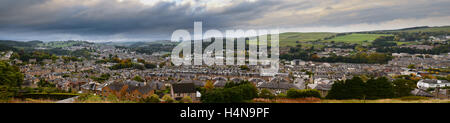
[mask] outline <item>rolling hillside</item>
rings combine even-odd
[[[367,31],[370,32],[411,32],[409,33],[414,32],[446,32],[450,33],[450,26],[445,26],[433,27],[424,26],[420,27],[414,27],[401,29],[393,30],[387,30],[371,31]]]
[[[365,43],[369,43],[376,39],[377,38],[381,36],[393,36],[390,34],[358,34],[354,33],[352,34],[345,35],[341,36],[338,36],[334,38],[326,40],[325,42],[330,42],[332,41],[337,42],[354,43],[359,43],[357,44]]]
[[[290,46],[294,47],[302,42],[310,41],[323,40],[324,38],[336,35],[336,33],[321,32],[307,33],[293,32],[289,32],[287,33],[281,33],[279,39],[280,37],[280,45],[281,47]]]

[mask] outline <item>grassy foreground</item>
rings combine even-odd
[[[388,99],[366,100],[355,99],[337,100],[328,99],[310,98],[302,98],[294,99],[282,98],[268,99],[256,98],[252,101],[255,103],[450,103],[450,99],[435,99],[424,97],[411,96],[407,96],[407,97]]]
[[[320,103],[450,103],[450,100],[430,99],[413,100],[409,100],[393,99],[379,99],[377,100],[321,100]]]
[[[365,43],[370,43],[377,38],[381,36],[393,36],[390,34],[348,34],[350,35],[338,36],[337,37],[327,40],[326,41],[326,42],[330,42],[333,41],[337,42],[354,43],[358,44]]]

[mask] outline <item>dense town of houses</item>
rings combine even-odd
[[[304,89],[318,89],[324,97],[330,89],[333,83],[338,80],[345,80],[357,75],[361,75],[384,76],[391,77],[395,75],[409,75],[413,74],[418,75],[431,74],[423,70],[430,68],[445,68],[450,66],[450,54],[432,55],[415,54],[397,53],[393,53],[394,59],[387,64],[362,64],[340,63],[322,63],[298,60],[286,61],[281,61],[279,72],[275,75],[265,76],[260,74],[259,66],[249,66],[250,70],[242,70],[237,66],[172,66],[169,64],[153,69],[141,70],[129,69],[111,70],[107,68],[115,64],[111,63],[95,63],[96,60],[107,58],[113,55],[123,59],[131,59],[136,63],[138,58],[153,63],[170,62],[169,58],[162,58],[160,52],[152,55],[138,53],[123,49],[118,49],[113,46],[99,45],[85,45],[64,48],[70,50],[86,48],[96,49],[96,52],[90,53],[96,58],[91,60],[85,60],[82,62],[65,62],[61,59],[53,60],[43,60],[44,65],[38,64],[29,64],[19,67],[25,76],[24,86],[36,87],[38,82],[42,79],[55,84],[58,89],[74,91],[80,93],[92,93],[107,96],[113,94],[119,98],[134,100],[146,97],[155,93],[155,91],[170,89],[170,95],[176,99],[180,99],[185,96],[189,96],[194,100],[199,100],[201,94],[196,91],[196,87],[204,86],[207,81],[213,82],[215,87],[219,88],[224,87],[228,81],[239,82],[246,80],[254,84],[259,89],[268,89],[276,94],[285,93],[289,88]],[[418,84],[418,88],[411,93],[424,96],[429,96],[431,95],[421,90],[438,86],[443,87],[450,86],[450,82],[438,80],[421,80]],[[328,48],[322,53],[318,53],[325,55],[329,53],[333,53],[344,56],[353,50],[334,48]],[[99,76],[107,73],[110,75],[109,79],[101,83],[89,78],[93,76]],[[2,52],[2,59],[7,59],[11,56],[12,52]],[[131,80],[136,76],[144,78],[145,82],[139,82]],[[416,65],[417,69],[408,69],[407,66],[411,64]],[[445,76],[449,73],[440,73],[435,76]],[[31,59],[29,63],[37,60]],[[13,62],[21,62],[19,59]]]

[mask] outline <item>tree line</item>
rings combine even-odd
[[[333,84],[331,89],[326,97],[328,99],[380,99],[400,97],[409,96],[411,95],[411,91],[415,88],[416,83],[414,81],[405,79],[397,79],[391,82],[387,78],[383,77],[375,78],[371,78],[365,82],[362,78],[358,77],[353,78],[348,80],[342,81],[338,81]]]

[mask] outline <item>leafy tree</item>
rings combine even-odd
[[[91,77],[92,79],[98,82],[102,83],[110,78],[110,74],[108,73],[104,74],[103,74],[99,77]]]
[[[361,78],[359,77],[354,77],[354,78],[350,80],[345,82],[346,84],[346,86],[350,93],[349,96],[354,98],[357,99],[363,99],[364,97],[365,84]]]
[[[390,98],[394,97],[394,91],[393,84],[390,82],[384,77],[382,77],[375,79],[373,78],[368,80],[366,84],[366,92],[365,92],[367,100],[368,99],[377,99]]]
[[[240,68],[242,70],[244,70],[247,71],[251,69],[246,65],[241,65]]]
[[[415,69],[416,68],[414,64],[411,64],[406,67],[410,69]]]
[[[205,89],[207,90],[211,90],[215,87],[214,86],[211,80],[207,80],[204,86]]]
[[[166,64],[166,62],[161,62],[159,65],[160,68],[164,67]]]
[[[150,69],[152,69],[158,67],[154,64],[148,63],[146,63],[144,64],[145,68]]]
[[[135,76],[133,79],[134,81],[143,82],[145,81],[142,77],[138,76]]]
[[[278,98],[287,98],[287,94],[285,93],[280,93],[275,96]]]
[[[202,93],[201,101],[205,103],[240,103],[244,102],[248,100],[252,100],[252,99],[257,97],[258,93],[256,88],[253,84],[244,81],[244,82],[237,83],[229,82],[229,83],[226,87],[222,88],[216,88],[209,91],[204,91],[203,95]]]
[[[38,87],[55,87],[55,84],[52,84],[47,81],[43,79],[39,79],[41,80],[37,83]]]
[[[137,62],[144,64],[147,62],[143,59],[137,59]]]
[[[411,91],[415,89],[416,87],[416,83],[414,81],[405,79],[397,79],[393,81],[394,87],[393,86],[394,90],[394,93],[396,97],[400,97],[409,96],[411,95]]]
[[[258,91],[256,87],[252,84],[243,84],[241,85],[237,86],[239,87],[234,87],[240,90],[241,94],[242,95],[244,100],[252,100],[254,98],[258,97]]]
[[[331,99],[363,99],[365,94],[364,95],[365,89],[364,84],[365,84],[361,78],[357,77],[353,77],[352,79],[344,81],[338,81],[333,84],[331,89],[326,97],[326,98]]]
[[[262,98],[266,98],[270,99],[275,98],[275,96],[270,90],[266,89],[262,89],[259,94],[259,97]]]
[[[113,57],[113,62],[119,63],[117,64],[116,64],[110,67],[110,69],[115,70],[129,68],[135,69],[144,70],[145,67],[142,65],[135,63],[132,62],[131,59],[120,60],[119,58],[115,57],[114,59]]]
[[[167,94],[163,96],[162,99],[163,100],[167,103],[173,103],[176,101],[168,94]]]
[[[142,98],[140,101],[140,102],[145,103],[159,103],[160,101],[159,96],[155,94],[152,95],[146,98]]]
[[[9,63],[2,61],[0,61],[0,85],[5,85],[11,87],[20,87],[23,82],[24,75],[22,74],[17,66],[10,65]]]
[[[202,93],[201,100],[204,103],[225,103],[226,101],[225,96],[224,98],[224,93],[222,88],[217,88],[212,91],[208,91],[203,94]]]
[[[321,98],[319,91],[318,91],[314,89],[307,89],[301,90],[292,88],[287,91],[287,97],[290,98],[303,98],[312,97]]]
[[[181,100],[181,102],[186,103],[192,103],[193,102],[190,96],[184,96]]]

